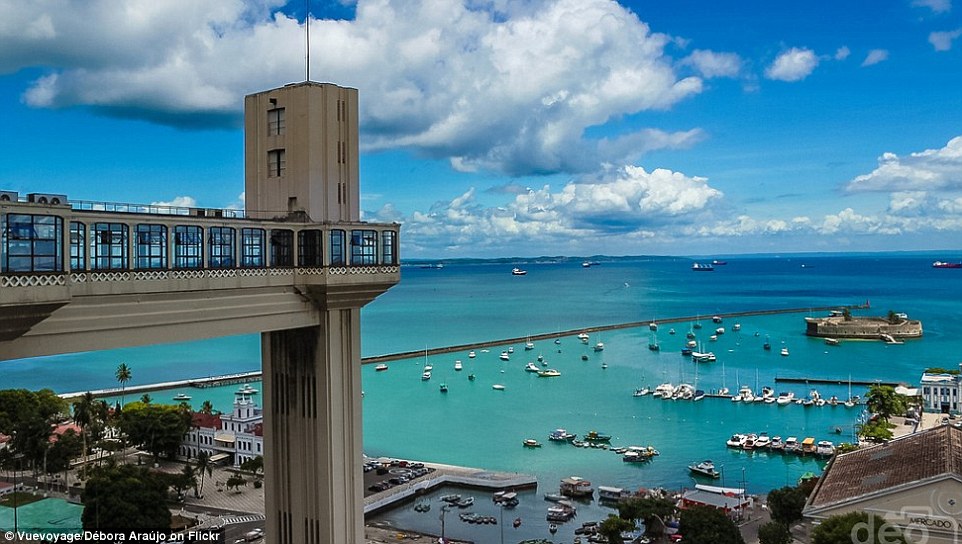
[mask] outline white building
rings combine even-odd
[[[936,373],[923,373],[919,389],[923,402],[924,411],[943,413],[962,413],[962,364],[960,364],[960,374]]]
[[[181,446],[179,454],[188,458],[194,458],[202,451],[208,453],[212,462],[216,464],[227,464],[237,467],[244,462],[259,455],[263,456],[263,420],[262,409],[254,402],[253,397],[258,391],[249,385],[245,385],[235,392],[235,398],[232,412],[228,414],[205,414],[199,412],[192,414],[192,427]]]

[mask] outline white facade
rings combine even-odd
[[[257,391],[246,385],[236,392],[232,413],[205,417],[201,414],[195,414],[195,424],[185,438],[179,452],[183,457],[194,458],[202,451],[209,454],[215,463],[221,462],[237,467],[246,461],[264,453],[262,425],[263,421],[262,409],[254,402],[253,396]]]
[[[920,383],[919,391],[923,400],[923,407],[925,411],[943,413],[962,413],[962,374],[932,373],[923,373]],[[962,364],[959,369],[962,370]]]

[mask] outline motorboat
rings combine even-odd
[[[748,386],[742,386],[739,390],[738,396],[742,401],[747,402],[754,402],[755,396],[753,390]]]
[[[684,347],[682,348],[681,349],[681,355],[686,357],[690,357],[691,356],[693,352],[691,348],[689,347]]]
[[[780,355],[783,356],[789,356],[789,349],[786,347],[782,347],[780,351]]]
[[[709,263],[696,263],[698,262],[692,264],[691,271],[714,271],[714,266]]]
[[[693,395],[691,400],[695,401],[699,401],[703,399],[706,395],[705,391],[699,389],[694,391]]]
[[[720,477],[720,473],[716,470],[712,461],[710,460],[706,460],[699,463],[688,466],[689,470],[696,475],[704,476],[716,479]]]
[[[513,354],[514,352],[514,348],[513,346],[509,346],[506,351],[508,352],[506,353]]]
[[[962,268],[962,263],[957,263],[938,261],[932,263],[932,268],[949,269],[957,269]]]
[[[476,356],[476,352],[472,350],[472,351],[469,352],[468,355],[469,358],[475,358]]]
[[[793,401],[794,397],[794,393],[790,392],[780,392],[776,400],[777,404],[781,406],[788,405]]]
[[[551,502],[558,502],[565,499],[565,496],[558,493],[544,493],[544,500]]]
[[[589,339],[589,335],[584,332],[579,334],[578,333],[577,337],[581,342],[587,344]]]
[[[649,394],[651,391],[649,387],[645,387],[643,388],[639,388],[635,390],[633,396],[638,397],[644,396]]]
[[[457,494],[450,494],[439,497],[439,500],[451,504],[455,504],[461,500],[461,495]]]
[[[387,365],[383,363],[378,365],[375,368],[376,371],[380,372],[388,370],[388,365]]]
[[[755,441],[755,448],[757,449],[768,448],[771,443],[771,439],[766,432],[761,432]]]
[[[729,388],[725,387],[721,387],[717,392],[717,395],[722,396],[728,396],[730,392]]]
[[[787,453],[796,453],[800,450],[800,445],[796,437],[791,436],[785,439],[783,450]]]
[[[471,381],[473,381],[476,379],[476,375],[473,373],[472,373],[468,375],[468,379]]]
[[[517,276],[522,276],[527,274],[527,271],[524,270],[516,267],[512,269],[512,275]]]
[[[504,390],[505,388],[505,386],[501,384],[494,384],[493,386],[492,384],[492,389],[497,390]]]
[[[657,322],[653,321],[649,323],[649,330],[653,331],[657,331],[658,330],[658,326]]]
[[[697,343],[695,340],[691,340],[686,343],[686,347],[691,348],[696,348],[698,344]]]
[[[536,373],[540,372],[540,368],[534,363],[532,362],[528,362],[525,367],[524,370],[528,372]]]
[[[586,433],[583,437],[585,441],[590,442],[607,442],[611,440],[611,436],[609,435],[592,430]]]
[[[735,433],[726,442],[726,446],[734,448],[741,448],[743,445],[747,437],[743,434],[739,434]]]
[[[740,331],[741,330],[741,326],[740,323],[736,323],[732,325],[731,330],[734,332]]]
[[[501,361],[506,361],[510,360],[510,354],[506,351],[502,351],[499,357]]]
[[[655,456],[659,455],[659,452],[651,446],[629,446],[622,457],[623,462],[643,462],[651,460]]]
[[[441,393],[445,393],[448,392],[448,388],[446,384],[445,383],[441,383],[439,386],[439,390]]]
[[[840,340],[835,338],[825,338],[824,343],[825,341],[825,345],[836,346],[840,345]]]
[[[769,446],[769,450],[771,451],[784,452],[785,445],[780,436],[772,437]]]
[[[767,386],[762,387],[762,398],[766,399],[774,396],[774,391],[771,387]]]
[[[718,336],[725,334],[726,331],[724,327],[718,327],[715,332]]]
[[[691,355],[693,362],[700,363],[713,362],[717,360],[715,354],[712,352],[695,352],[693,351]]]
[[[551,432],[548,436],[548,440],[563,442],[567,441],[568,442],[572,441],[576,438],[576,434],[567,432],[564,428],[560,428]]]
[[[432,375],[431,371],[429,370],[425,370],[422,374],[421,379],[422,381],[426,381],[431,379]]]
[[[455,371],[459,371],[463,370],[463,366],[461,361],[460,360],[456,360],[454,365],[454,369]]]
[[[599,342],[597,343],[596,343],[593,349],[597,352],[603,351],[605,346],[603,342]]]
[[[431,365],[425,365],[423,369],[424,371],[429,372],[433,370],[433,366]]]
[[[709,341],[713,342],[717,341],[718,337],[717,335],[710,335],[709,337]]]
[[[835,449],[834,445],[831,441],[823,440],[817,442],[816,447],[816,454],[820,456],[829,457],[835,454]]]
[[[671,328],[668,332],[669,335],[675,335],[676,333],[675,329]]]
[[[534,345],[530,340],[525,343],[524,348],[527,351],[533,350],[535,346]]]
[[[756,448],[757,435],[753,433],[746,436],[744,441],[742,444],[742,450],[752,450]]]
[[[474,504],[474,497],[467,497],[458,501],[454,504],[460,508],[465,508]]]
[[[720,316],[716,315],[712,317],[712,319],[713,323],[718,324],[722,323],[722,319]]]
[[[191,400],[192,397],[184,393],[180,393],[173,397],[173,400],[178,401],[187,401]]]
[[[560,483],[559,492],[563,495],[571,497],[589,496],[593,495],[593,489],[590,481],[584,479],[576,476],[572,476],[567,478],[562,479]]]
[[[537,372],[539,377],[556,377],[561,376],[561,372],[555,369],[548,369]]]
[[[658,343],[653,341],[648,344],[648,349],[651,351],[659,351],[660,347]]]
[[[541,443],[534,439],[525,439],[523,442],[523,446],[529,448],[539,448],[543,445]]]
[[[663,383],[656,387],[653,393],[653,397],[661,397],[666,396],[670,397],[674,390],[673,384],[669,383]]]

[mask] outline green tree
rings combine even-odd
[[[745,544],[738,529],[732,521],[727,517],[723,511],[707,507],[694,507],[681,510],[679,531],[683,536],[683,542],[690,544]]]
[[[867,405],[869,410],[874,414],[885,420],[889,420],[892,416],[906,413],[908,403],[907,398],[903,395],[896,393],[892,386],[875,384],[870,387],[867,396]]]
[[[858,435],[867,440],[874,442],[881,442],[892,439],[894,435],[891,429],[896,427],[883,418],[874,418],[865,423],[858,426]]]
[[[249,472],[257,476],[263,471],[264,465],[262,456],[259,455],[254,457],[247,460],[240,464],[239,469]]]
[[[132,465],[115,465],[111,463],[106,466],[93,469],[91,476],[86,485],[81,497],[84,508],[82,515],[82,524],[84,529],[100,529],[124,531],[149,528],[165,529],[170,527],[171,517],[167,504],[167,495],[168,483],[164,477],[151,473],[145,468]]]
[[[200,413],[208,415],[213,415],[214,411],[213,405],[210,400],[204,400],[200,409]]]
[[[145,393],[140,397],[140,402],[146,405],[150,404],[152,400],[151,396],[147,393]]]
[[[49,445],[52,424],[61,420],[68,409],[68,403],[47,388],[34,392],[24,389],[0,390],[0,432],[13,437],[8,447],[12,454],[22,454],[18,464],[36,468],[42,465],[43,458]]]
[[[906,543],[904,536],[896,526],[889,524],[881,517],[863,512],[851,512],[847,514],[832,516],[825,520],[812,531],[811,544],[832,544],[858,542],[883,542],[889,544]]]
[[[195,496],[199,496],[198,489],[198,475],[193,465],[186,463],[181,473],[185,485],[184,490],[190,488],[194,490]]]
[[[190,430],[190,413],[178,406],[145,404],[140,402],[131,402],[120,415],[120,428],[129,438],[131,443],[143,448],[157,457],[164,456],[171,459],[176,455],[184,436]]]
[[[73,429],[68,429],[56,438],[47,451],[45,471],[48,475],[58,473],[69,469],[71,460],[81,455],[83,450],[82,439]]]
[[[843,442],[837,445],[835,451],[837,455],[848,453],[859,450],[859,445],[855,444]]]
[[[602,521],[599,527],[599,533],[606,538],[608,543],[613,544],[623,544],[624,541],[620,534],[625,531],[631,531],[635,529],[635,525],[633,522],[612,514]]]
[[[228,490],[235,489],[239,492],[239,488],[246,485],[247,481],[240,475],[234,474],[227,479],[225,483]]]
[[[200,451],[197,456],[195,461],[195,465],[200,476],[200,486],[199,491],[195,487],[195,496],[201,499],[202,495],[205,478],[205,474],[212,477],[213,465],[210,459],[210,454],[205,451]]]
[[[795,523],[802,520],[802,512],[808,495],[797,487],[786,486],[779,489],[773,490],[768,494],[767,501],[769,511],[772,520],[790,526]]]
[[[791,533],[785,524],[775,521],[771,521],[759,527],[758,532],[759,544],[790,544],[794,541]]]
[[[121,406],[126,405],[125,396],[125,385],[131,380],[132,376],[131,370],[127,364],[122,362],[117,368],[115,374],[116,379],[120,383],[122,391],[122,397]]]
[[[82,469],[83,477],[86,478],[88,467],[88,442],[89,428],[96,418],[94,403],[97,401],[89,390],[78,400],[73,403],[74,415],[74,421],[81,428],[83,468]]]
[[[676,515],[677,509],[674,502],[666,499],[644,497],[646,498],[631,498],[618,504],[618,508],[620,517],[634,521],[641,521],[645,526],[646,534],[653,535],[663,534],[665,526],[665,520]]]

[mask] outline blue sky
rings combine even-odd
[[[798,3],[671,1],[534,0],[311,2],[311,78],[360,89],[362,210],[367,220],[402,221],[402,257],[471,257],[610,254],[721,254],[767,252],[945,249],[947,258],[962,258],[962,7],[949,0],[914,0]],[[0,158],[0,189],[63,193],[74,199],[145,203],[172,202],[216,207],[243,206],[242,96],[304,79],[304,3],[269,0],[33,0],[0,0],[0,135],[6,151]]]

